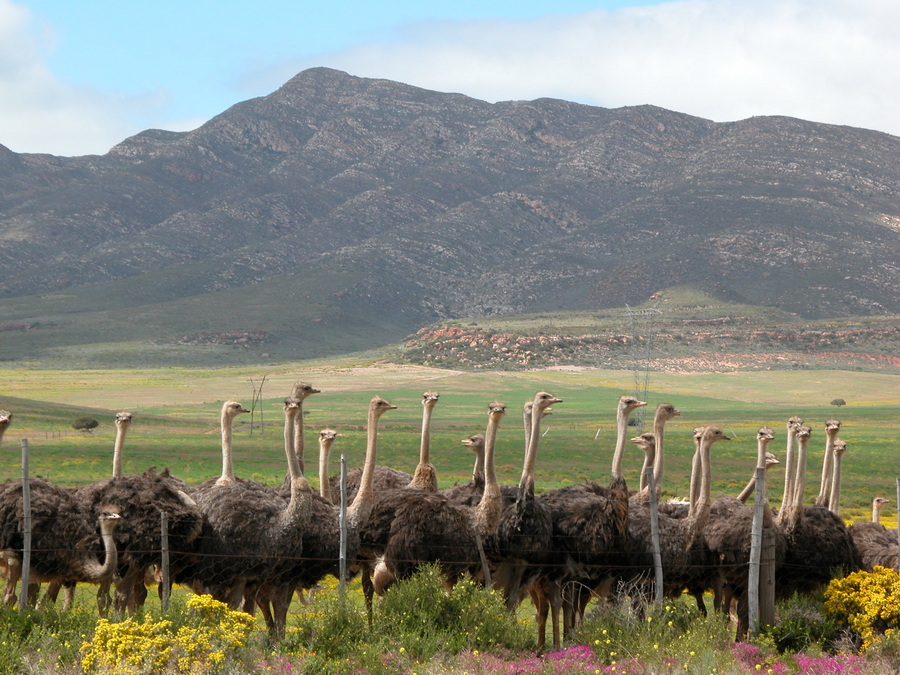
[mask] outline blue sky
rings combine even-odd
[[[454,91],[490,101],[548,96],[611,107],[649,103],[722,122],[773,113],[900,133],[900,2],[893,0],[572,0],[500,2],[465,0],[440,4],[411,0],[378,2],[259,0],[253,3],[230,0],[0,0],[0,143],[18,152],[65,154],[105,153],[113,144],[147,127],[189,130],[241,100],[270,93],[302,69],[323,64],[361,76],[386,78],[441,91]]]

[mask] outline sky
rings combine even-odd
[[[461,93],[490,102],[551,97],[606,107],[651,104],[723,123],[759,115],[785,115],[819,122],[868,128],[900,135],[900,0],[456,0],[444,3],[410,0],[353,1],[339,0],[0,0],[0,143],[13,151],[65,155],[103,154],[120,141],[147,128],[191,130],[240,101],[271,93],[301,70],[322,65],[360,76],[389,79],[437,91]]]

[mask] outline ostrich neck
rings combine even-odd
[[[374,473],[377,451],[377,430],[379,418],[374,409],[369,410],[367,425],[367,445],[364,465],[357,494],[348,509],[348,525],[358,528],[368,517],[371,510],[374,496],[373,485]]]
[[[531,429],[527,444],[522,473],[519,484],[519,496],[520,500],[524,495],[533,495],[534,481],[534,471],[540,435],[540,423],[542,415],[539,410],[536,415],[532,409],[531,422]]]
[[[430,430],[433,405],[423,405],[423,414],[419,461],[412,479],[409,484],[409,488],[422,490],[430,492],[437,492],[437,477],[433,466],[430,461]]]
[[[704,527],[710,510],[711,502],[710,494],[711,490],[710,450],[712,442],[705,434],[701,439],[698,451],[700,458],[701,476],[699,484],[699,494],[696,502],[692,502],[689,511],[689,526],[690,540],[692,544]]]
[[[795,480],[793,490],[793,504],[795,509],[800,509],[803,503],[806,481],[807,452],[809,437],[806,435],[801,435],[798,441],[797,453],[795,465]]]
[[[623,478],[622,469],[622,465],[627,433],[628,411],[624,408],[620,408],[617,412],[617,438],[612,461],[611,474],[612,481],[620,480]]]
[[[294,431],[297,420],[299,409],[295,408],[290,408],[285,411],[284,442],[284,447],[288,468],[289,475],[292,480],[303,476],[297,457],[294,444],[295,436]]]
[[[873,501],[872,510],[872,523],[880,523],[880,516],[881,504],[877,502]]]
[[[793,486],[795,482],[795,462],[794,449],[796,441],[796,430],[792,427],[788,427],[787,434],[785,461],[785,469],[784,488],[779,515],[783,514],[792,506]]]
[[[838,516],[840,511],[841,475],[842,453],[834,453],[832,475],[832,481],[828,505],[829,510]]]
[[[692,463],[690,485],[689,503],[694,504],[699,497],[701,477],[702,470],[701,461],[699,441],[695,443],[695,451],[692,458]]]
[[[502,514],[503,506],[501,493],[495,470],[495,444],[499,422],[499,416],[490,415],[485,434],[484,455],[484,489],[478,505],[475,520],[477,529],[481,535],[486,536],[496,531]]]
[[[112,478],[121,478],[123,475],[122,460],[125,436],[128,430],[128,423],[117,423],[117,431],[114,448],[113,465],[113,469]]]
[[[232,424],[233,418],[228,414],[223,412],[221,419],[222,455],[222,474],[217,482],[220,484],[233,483],[235,478],[233,469],[232,450]]]
[[[292,471],[292,476],[299,476],[305,473],[304,451],[305,453],[304,436],[303,405],[301,400],[297,407],[295,420],[293,426],[293,457],[288,460]]]
[[[117,568],[118,564],[118,555],[114,537],[114,528],[113,521],[103,521],[100,526],[101,530],[101,536],[104,548],[105,556],[104,562],[101,564],[94,555],[84,559],[82,563],[82,571],[86,578],[91,581],[95,581],[110,578]]]
[[[476,457],[473,469],[472,480],[473,484],[477,486],[479,485],[483,486],[485,483],[485,449],[483,445],[476,448]]]
[[[661,494],[664,465],[663,439],[666,420],[662,415],[657,415],[654,420],[653,431],[655,438],[655,457],[653,461],[654,481],[656,491],[658,495]]]
[[[331,489],[331,485],[329,479],[329,468],[330,446],[327,442],[320,441],[319,460],[320,496],[330,503],[332,498]]]
[[[830,501],[830,495],[832,483],[834,441],[836,437],[836,429],[833,434],[830,430],[826,430],[826,441],[822,472],[819,493],[816,499],[816,505],[827,506]]]

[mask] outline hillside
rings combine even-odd
[[[595,310],[645,303],[655,292],[694,284],[724,302],[760,306],[809,320],[900,314],[900,139],[877,132],[770,116],[720,124],[650,106],[607,109],[548,99],[495,103],[317,68],[302,72],[274,93],[236,105],[192,132],[149,130],[125,140],[105,155],[70,158],[13,153],[0,145],[0,355],[11,361],[69,360],[73,365],[234,362],[254,358],[298,359],[378,348],[442,320],[501,314]]]

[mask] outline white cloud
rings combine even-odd
[[[6,0],[0,0],[0,142],[16,152],[43,152],[61,155],[73,155],[103,152],[138,129],[125,121],[124,113],[133,102],[87,88],[74,87],[54,77],[46,65],[47,52],[52,46],[55,37],[46,27],[34,25],[27,10]]]
[[[422,24],[407,29],[390,42],[372,43],[327,55],[318,61],[295,61],[269,73],[269,84],[275,87],[306,66],[326,65],[364,76],[391,79],[442,91],[455,91],[491,101],[550,96],[610,107],[648,103],[722,122],[758,115],[787,115],[816,121],[878,129],[900,135],[900,42],[895,35],[900,22],[900,4],[894,0],[688,0],[609,12],[598,10],[572,17],[556,17],[524,21],[488,21]]]

